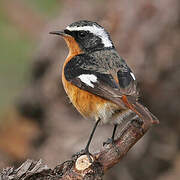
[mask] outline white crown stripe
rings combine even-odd
[[[67,26],[66,29],[70,31],[82,31],[80,30],[88,31],[96,35],[101,38],[102,42],[104,45],[104,47],[111,47],[113,46],[111,40],[110,40],[108,35],[103,28],[95,26],[95,25],[91,26],[85,26],[77,27],[79,26],[74,26],[70,27],[72,26]]]

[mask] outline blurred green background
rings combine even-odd
[[[19,22],[16,22],[16,19],[12,18],[12,16],[16,16],[15,12],[11,11],[14,5],[10,5],[11,1],[1,0],[0,3],[0,93],[1,91],[0,100],[0,116],[4,112],[8,105],[12,104],[15,98],[23,87],[24,87],[26,83],[25,81],[28,77],[28,69],[30,64],[29,59],[30,61],[31,56],[37,47],[37,38],[25,30],[23,28]],[[51,19],[56,16],[60,8],[61,0],[25,0],[21,1],[20,8],[21,10],[21,6],[25,7],[28,11],[29,14],[34,13],[38,16],[45,22]]]

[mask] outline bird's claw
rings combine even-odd
[[[87,155],[88,158],[90,163],[92,163],[92,157],[90,156],[92,156],[88,149],[82,149],[81,151],[76,153],[76,154],[73,155],[73,159],[77,159],[79,157],[83,155]]]
[[[103,146],[108,145],[110,144],[115,145],[115,143],[114,139],[110,138],[108,138],[107,141],[103,142]]]

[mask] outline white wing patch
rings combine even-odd
[[[95,75],[91,74],[81,74],[83,75],[79,75],[78,77],[82,82],[91,87],[94,88],[94,86],[92,82],[97,82],[97,77]]]
[[[104,29],[100,27],[94,25],[92,26],[81,26],[83,27],[73,26],[74,27],[67,26],[66,29],[70,31],[82,31],[80,30],[88,31],[94,34],[100,38],[101,38],[102,42],[103,43],[105,47],[111,47],[113,46],[111,40],[110,40],[108,35]]]
[[[130,73],[131,75],[134,80],[136,80],[135,76],[131,71]]]

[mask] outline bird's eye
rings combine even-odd
[[[80,31],[79,33],[78,31],[78,37],[82,39],[85,38],[88,33],[84,31]]]

